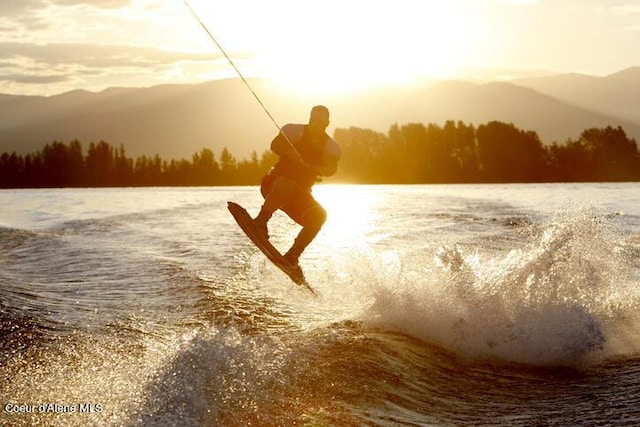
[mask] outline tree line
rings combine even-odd
[[[444,125],[412,123],[391,126],[387,134],[357,127],[335,129],[334,136],[344,150],[339,172],[334,181],[368,184],[548,182],[615,181],[640,181],[640,154],[636,141],[629,138],[621,127],[594,128],[586,130],[576,139],[544,146],[535,131],[522,131],[512,124],[494,121],[476,127],[448,120]],[[267,150],[259,157],[254,150],[249,159],[239,160],[225,147],[218,156],[207,147],[194,154],[191,159],[165,160],[159,156],[131,158],[126,155],[124,146],[115,147],[104,141],[90,144],[85,154],[81,141],[74,140],[67,144],[57,141],[45,145],[42,150],[22,156],[14,152],[0,154],[0,188],[97,187],[130,186],[178,186],[255,185],[276,161],[278,156]]]
[[[223,149],[218,158],[211,149],[205,148],[194,154],[190,160],[185,159],[168,161],[157,155],[150,157],[144,155],[135,159],[127,156],[123,145],[115,147],[104,141],[90,144],[85,155],[81,141],[75,140],[67,144],[57,141],[45,145],[42,150],[24,156],[14,153],[0,155],[0,188],[44,188],[67,187],[113,187],[136,186],[203,186],[226,185],[255,185],[277,160],[276,154],[265,151],[260,158],[254,150],[250,159],[238,160],[227,148]]]
[[[640,153],[636,141],[629,138],[621,127],[593,128],[583,131],[577,139],[544,146],[535,131],[524,131],[509,123],[494,121],[476,127],[459,122],[447,121],[444,125],[412,123],[401,126],[393,124],[387,134],[354,127],[335,130],[335,138],[343,147],[342,176],[343,181],[370,183],[447,183],[566,182],[628,181],[640,181]]]

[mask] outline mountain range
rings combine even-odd
[[[640,66],[603,77],[569,74],[482,83],[459,81],[433,81],[407,86],[383,88],[356,93],[313,97],[296,95],[263,79],[249,79],[249,84],[272,116],[272,120],[240,79],[217,80],[196,84],[164,85],[145,88],[111,88],[98,92],[78,90],[47,97],[38,96],[0,95],[0,152],[17,152],[23,154],[40,150],[46,143],[79,139],[86,148],[89,143],[103,140],[114,146],[123,144],[129,156],[156,155],[169,159],[189,158],[206,146],[218,154],[225,146],[236,156],[246,159],[254,149],[258,154],[267,149],[279,126],[287,122],[305,123],[310,107],[320,103],[327,104],[332,114],[330,129],[355,126],[386,133],[391,125],[416,122],[442,124],[448,119],[478,125],[494,120],[511,123],[524,130],[536,131],[545,145],[577,138],[583,130],[594,127],[622,126],[630,137],[640,142]]]

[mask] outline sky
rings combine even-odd
[[[603,76],[640,64],[640,0],[230,0],[190,0],[189,4],[244,76],[267,76],[290,90],[301,92],[341,92],[365,89],[374,85],[399,84],[427,79],[467,78],[477,80],[569,72]],[[97,91],[110,87],[145,87],[169,83],[189,83],[236,76],[230,64],[181,0],[0,0],[0,94],[52,95],[78,89]]]

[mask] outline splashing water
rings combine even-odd
[[[377,283],[375,303],[367,314],[367,320],[374,326],[396,329],[444,346],[466,357],[487,358],[541,366],[577,365],[596,357],[621,351],[612,344],[617,341],[616,330],[622,320],[635,316],[637,295],[630,267],[630,256],[621,242],[622,237],[605,219],[590,212],[561,216],[545,224],[527,226],[522,231],[524,247],[490,259],[482,260],[479,254],[465,255],[458,246],[443,246],[435,256],[435,268],[423,268],[422,274],[397,271],[395,287],[384,280]]]
[[[588,425],[640,423],[640,326],[638,284],[640,280],[640,200],[635,200],[638,184],[609,185],[497,186],[326,187],[324,195],[333,219],[305,253],[304,269],[322,296],[315,299],[287,281],[238,231],[225,207],[227,199],[256,207],[262,200],[255,188],[201,189],[48,190],[0,193],[8,210],[22,213],[4,216],[0,232],[0,336],[2,340],[0,402],[13,405],[53,404],[77,408],[75,413],[27,413],[6,409],[0,413],[1,425],[430,425],[527,424]],[[563,199],[578,197],[605,212],[571,209],[554,215]],[[273,237],[288,244],[298,229],[276,217]],[[368,204],[351,216],[366,195]]]

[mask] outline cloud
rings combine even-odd
[[[637,17],[640,13],[640,4],[632,4],[628,3],[626,4],[612,5],[604,6],[600,6],[596,9],[601,12],[608,13],[614,15],[624,17]]]
[[[6,17],[17,16],[29,11],[33,11],[35,9],[39,9],[47,6],[47,3],[43,0],[3,0],[0,3],[0,16]]]
[[[98,8],[104,8],[108,9],[115,8],[121,8],[130,4],[131,0],[45,0],[2,0],[0,3],[0,16],[10,16],[20,14],[27,12],[33,12],[51,6],[67,6],[86,5]]]
[[[627,5],[612,6],[611,9],[613,12],[619,15],[640,15],[640,5],[638,4],[625,4]]]
[[[43,0],[2,0],[0,3],[0,36],[8,36],[21,37],[23,31],[32,31],[42,29],[49,27],[46,16],[42,16],[49,6],[47,2]]]
[[[167,51],[151,47],[142,47],[118,45],[104,45],[63,43],[55,44],[40,44],[13,42],[0,43],[0,60],[8,60],[27,59],[33,63],[51,66],[60,65],[78,65],[90,68],[101,68],[128,67],[137,66],[146,68],[174,64],[181,61],[210,61],[216,59],[213,54],[199,54]]]
[[[51,3],[55,5],[67,6],[80,5],[88,5],[100,8],[121,8],[127,6],[131,3],[130,0],[50,0]]]
[[[6,82],[24,84],[44,84],[59,83],[64,82],[69,80],[69,76],[49,75],[33,75],[11,74],[0,74],[0,82]]]
[[[640,4],[630,3],[622,4],[606,6],[601,6],[596,9],[600,12],[605,13],[617,19],[617,22],[622,22],[621,27],[630,32],[636,32],[640,31],[640,24],[638,21],[640,18]]]
[[[222,55],[189,53],[167,51],[151,47],[142,47],[118,45],[68,44],[43,44],[12,42],[0,43],[0,92],[15,92],[19,86],[30,85],[33,89],[23,89],[19,92],[38,93],[44,91],[48,93],[57,93],[79,87],[98,89],[115,85],[121,85],[159,83],[169,81],[183,81],[194,73],[204,76],[205,70],[209,72],[220,68],[215,61],[221,61]],[[39,85],[43,88],[39,92],[35,89]]]
[[[20,18],[21,21],[28,18],[33,19],[53,7],[76,6],[90,6],[101,9],[115,9],[127,7],[131,2],[130,0],[0,0],[0,19],[10,20]]]

